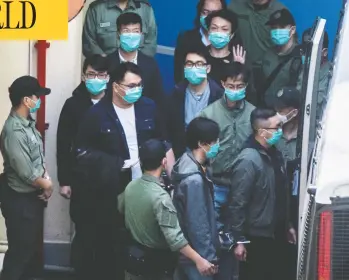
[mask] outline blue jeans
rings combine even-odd
[[[228,199],[229,189],[228,187],[222,186],[214,185],[214,204],[216,213],[217,221],[217,227],[218,231],[221,231],[222,230],[224,225],[222,224],[221,219],[221,213],[223,206],[227,203]]]
[[[220,256],[219,263],[219,268],[218,273],[215,277],[215,280],[237,280],[239,279],[239,275],[238,271],[239,263],[234,254],[234,251],[222,251]]]
[[[174,280],[212,280],[214,279],[213,276],[202,276],[197,269],[195,265],[191,264],[179,264],[176,269],[174,276]]]

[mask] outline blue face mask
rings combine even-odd
[[[41,99],[38,99],[36,102],[32,100],[31,100],[35,105],[35,107],[34,108],[30,108],[30,113],[34,113],[37,112],[41,105]]]
[[[220,145],[218,141],[217,143],[209,147],[211,148],[207,151],[203,148],[202,148],[206,153],[206,158],[208,159],[212,159],[216,157],[219,151]]]
[[[229,101],[233,102],[241,100],[245,98],[246,94],[246,88],[242,88],[244,89],[237,90],[225,89],[225,94]]]
[[[276,131],[272,133],[272,137],[266,140],[268,145],[271,146],[273,146],[277,144],[281,139],[283,135],[283,132],[281,128]]]
[[[126,52],[132,52],[138,49],[140,45],[142,35],[140,34],[142,33],[124,33],[120,35],[120,45],[122,49]]]
[[[208,28],[206,22],[206,16],[200,16],[200,23],[202,27],[206,30],[208,30]]]
[[[271,32],[271,37],[272,41],[275,45],[280,46],[284,45],[288,43],[290,39],[290,30],[286,28],[287,29],[272,29]]]
[[[107,80],[95,78],[96,79],[87,79],[85,82],[86,87],[89,92],[93,95],[97,95],[104,91],[106,89],[107,85]]]
[[[206,67],[198,67],[200,68],[194,67],[188,67],[184,68],[184,73],[185,77],[188,81],[190,84],[197,85],[201,84],[207,77],[207,72]]]
[[[216,48],[217,49],[221,49],[225,47],[230,41],[230,36],[228,33],[220,32],[211,32],[209,35],[209,41],[211,42],[212,46]]]
[[[143,88],[141,87],[136,87],[131,89],[130,89],[126,91],[126,95],[124,96],[123,97],[124,101],[125,101],[130,104],[132,104],[138,101],[142,95],[142,92]]]

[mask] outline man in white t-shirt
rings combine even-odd
[[[141,167],[139,163],[138,149],[146,141],[153,138],[162,140],[167,148],[168,175],[174,163],[174,157],[172,149],[167,141],[167,135],[164,122],[154,101],[142,95],[142,82],[141,71],[135,63],[126,62],[119,65],[115,72],[114,79],[109,93],[97,104],[90,108],[78,132],[76,143],[77,151],[77,177],[82,189],[93,194],[95,198],[95,204],[89,206],[94,209],[96,214],[89,222],[95,226],[96,238],[97,242],[87,242],[86,246],[90,246],[95,255],[95,263],[88,264],[91,269],[97,269],[98,278],[105,279],[123,279],[123,261],[122,250],[123,242],[120,235],[121,222],[117,209],[117,195],[121,193],[129,182],[142,176]]]

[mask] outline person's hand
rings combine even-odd
[[[61,186],[60,190],[60,194],[63,198],[70,199],[71,195],[71,193],[72,191],[70,186]]]
[[[211,263],[205,259],[204,258],[200,258],[196,263],[196,267],[201,275],[205,276],[209,276],[213,275],[218,272],[218,267]]]
[[[288,232],[287,237],[289,243],[292,244],[296,244],[297,242],[297,235],[296,230],[292,227],[291,227]]]
[[[247,253],[247,251],[244,245],[242,244],[238,244],[236,248],[234,249],[234,253],[236,257],[239,261],[246,261]]]
[[[238,45],[235,47],[234,45],[233,50],[233,56],[234,62],[238,62],[242,64],[245,64],[246,58],[246,52],[242,46]]]
[[[39,195],[39,198],[44,201],[47,202],[50,198],[53,192],[53,188],[51,187],[44,189],[42,194]]]

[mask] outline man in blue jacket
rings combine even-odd
[[[173,199],[177,212],[179,223],[186,239],[188,240],[191,247],[200,254],[200,256],[212,263],[217,263],[220,245],[216,223],[213,196],[213,183],[208,177],[206,168],[209,161],[215,158],[219,149],[218,135],[219,137],[219,127],[217,123],[206,118],[200,117],[195,119],[188,125],[187,134],[187,145],[190,151],[186,153],[179,159],[174,167],[172,174],[172,178],[175,186]],[[202,276],[199,272],[194,263],[181,255],[175,277],[176,280],[190,279],[191,280],[212,280],[214,276],[210,275]],[[213,273],[218,272],[214,269]]]
[[[135,63],[125,62],[120,65],[115,72],[114,80],[111,91],[97,104],[90,109],[80,127],[76,142],[77,161],[76,176],[78,188],[85,192],[91,193],[95,198],[95,203],[90,205],[95,214],[89,221],[95,226],[95,240],[86,240],[86,246],[90,246],[95,256],[94,261],[86,270],[86,279],[123,279],[124,269],[122,254],[122,247],[123,241],[120,235],[121,221],[117,209],[117,197],[131,180],[142,177],[142,173],[139,161],[139,145],[152,138],[163,140],[167,148],[168,173],[174,162],[173,152],[168,142],[162,118],[159,116],[157,108],[153,100],[142,96],[142,84],[141,71]]]
[[[207,77],[207,75],[210,71],[211,67],[208,63],[208,58],[209,54],[207,49],[203,46],[195,45],[191,43],[187,48],[184,65],[184,75],[186,80],[176,85],[172,93],[169,97],[168,107],[170,113],[168,114],[169,122],[169,131],[175,155],[177,159],[184,153],[186,148],[185,137],[186,126],[204,109],[209,105],[219,99],[223,96],[224,90],[212,79]]]

